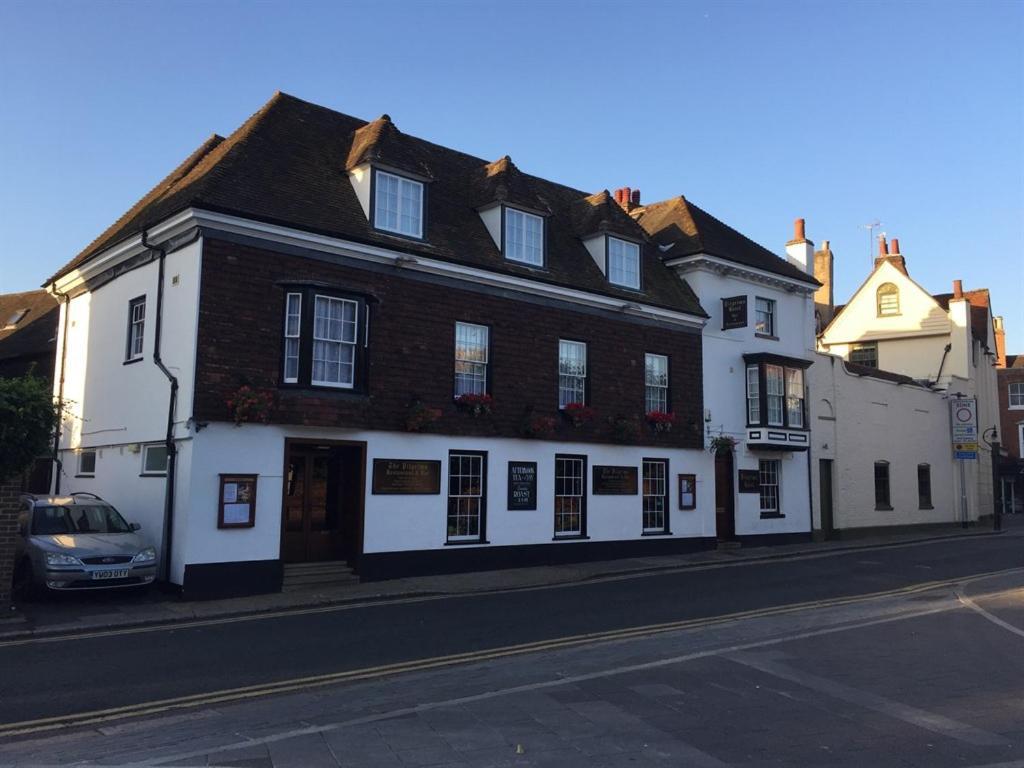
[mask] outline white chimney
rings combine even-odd
[[[804,218],[797,218],[794,224],[794,238],[786,244],[787,261],[813,277],[814,271],[814,243],[805,237],[805,222]]]

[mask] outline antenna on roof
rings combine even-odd
[[[864,229],[868,230],[869,236],[869,246],[868,250],[869,256],[869,260],[873,266],[874,260],[874,244],[875,240],[874,235],[874,230],[882,225],[881,221],[876,219],[869,223],[860,225]]]

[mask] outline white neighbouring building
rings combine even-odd
[[[983,440],[979,440],[977,459],[961,462],[955,460],[951,432],[951,400],[958,395],[976,399],[979,436],[998,421],[993,321],[988,290],[964,291],[957,279],[952,293],[932,295],[911,278],[896,238],[889,243],[882,237],[874,269],[845,306],[834,308],[828,300],[819,303],[819,313],[826,324],[819,338],[821,354],[810,375],[810,404],[814,442],[812,450],[819,463],[814,475],[815,527],[825,536],[896,526],[972,524],[992,513],[992,452]],[[830,286],[832,253],[828,252],[829,272],[818,276]]]
[[[821,286],[814,276],[814,246],[804,235],[804,220],[798,219],[784,260],[718,220],[681,196],[636,210],[633,214],[660,246],[663,260],[694,290],[710,317],[703,332],[704,429],[709,451],[709,473],[714,477],[718,538],[756,542],[802,540],[811,536],[810,423],[806,406],[806,377],[814,359],[814,296]]]

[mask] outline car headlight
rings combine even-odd
[[[83,565],[82,561],[78,558],[67,554],[56,552],[47,552],[45,556],[47,565]]]
[[[133,562],[138,563],[151,562],[156,560],[156,550],[152,547],[148,547],[140,552],[133,558]]]

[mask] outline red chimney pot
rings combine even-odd
[[[887,254],[887,246],[886,239],[885,235],[879,235],[879,239],[878,258],[884,258]]]
[[[962,280],[957,279],[953,281],[954,294],[954,298],[959,299],[963,298]]]
[[[631,197],[631,187],[622,187],[622,203],[625,204],[629,202]]]
[[[900,255],[899,241],[898,238],[892,238],[890,245],[890,253],[894,255]]]
[[[632,192],[632,196],[630,200],[631,204],[639,206],[640,204],[640,196],[641,194],[639,189],[634,189]]]
[[[805,234],[805,218],[797,218],[794,223],[794,240],[802,240],[806,239]]]

